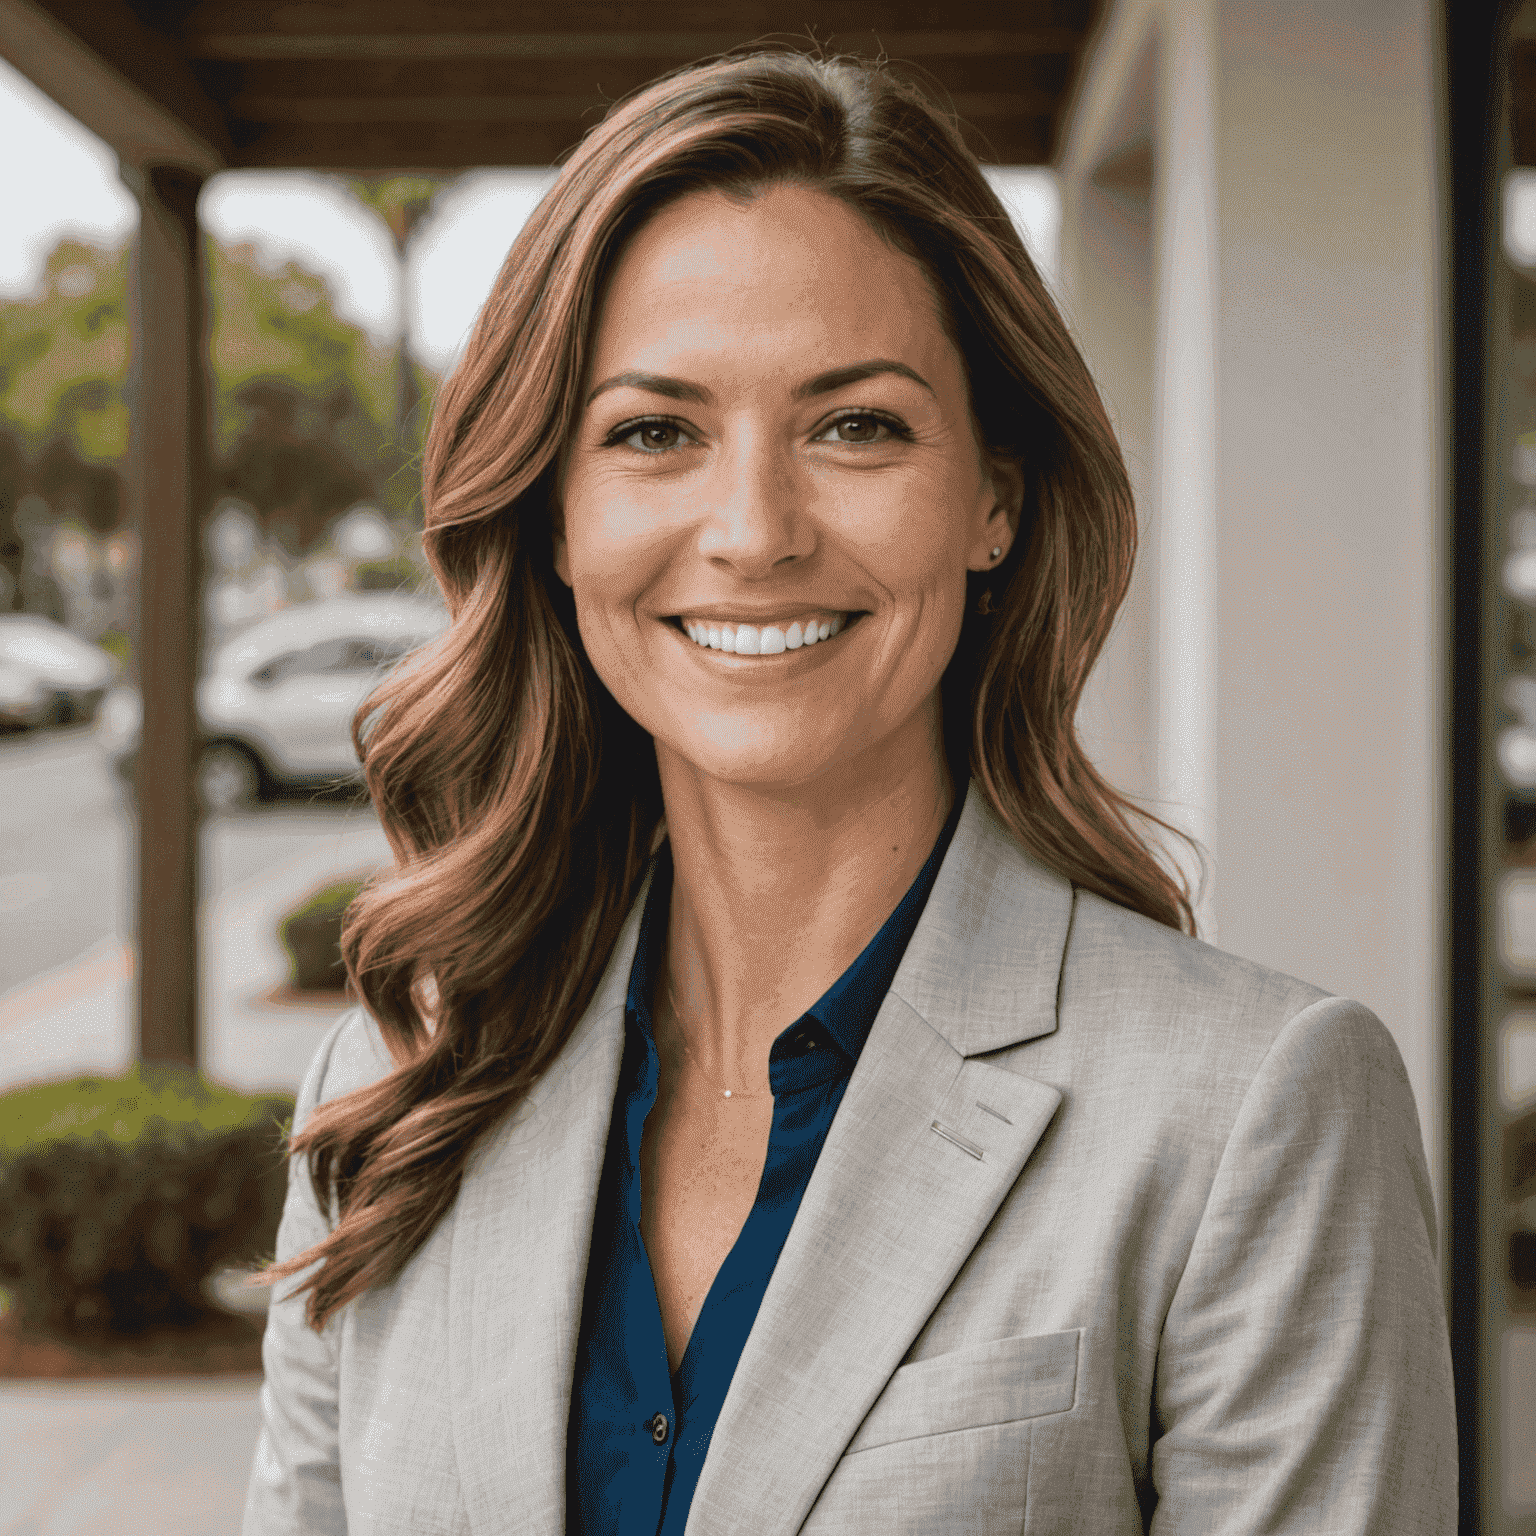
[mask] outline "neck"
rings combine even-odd
[[[659,995],[670,985],[687,1026],[690,1047],[707,1074],[751,1088],[767,1081],[768,1054],[774,1038],[822,995],[878,932],[925,862],[953,803],[954,788],[936,731],[918,753],[872,752],[793,789],[730,784],[708,778],[661,748],[658,757],[674,871],[669,918],[666,974],[657,981]]]

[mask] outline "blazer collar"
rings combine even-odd
[[[1001,824],[973,778],[955,834],[923,914],[890,988],[965,1058],[995,1051],[1055,1031],[1059,976],[1073,909],[1073,889],[1066,879],[1031,860]]]

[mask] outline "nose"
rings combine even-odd
[[[698,539],[699,554],[712,562],[729,566],[744,580],[756,580],[789,563],[807,558],[815,549],[816,533],[809,505],[809,490],[795,466],[792,453],[764,439],[745,440],[717,459],[715,472],[703,492]]]

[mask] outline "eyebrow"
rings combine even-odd
[[[885,374],[893,374],[913,381],[932,394],[937,394],[923,377],[907,365],[893,359],[873,359],[852,364],[817,375],[798,386],[792,396],[797,400],[809,399],[835,391],[849,384]],[[643,371],[626,371],[606,379],[595,387],[586,399],[589,407],[597,397],[609,390],[622,387],[636,388],[677,400],[709,405],[713,403],[712,393],[702,385],[675,377]]]
[[[794,391],[795,399],[806,399],[832,392],[846,385],[884,374],[892,374],[906,378],[916,383],[932,394],[936,394],[931,385],[916,371],[899,361],[888,359],[873,359],[823,373],[809,380]]]

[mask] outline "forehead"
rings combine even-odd
[[[931,368],[960,365],[944,328],[939,302],[921,265],[887,241],[857,210],[815,188],[777,184],[748,199],[710,191],[689,194],[663,208],[636,233],[621,252],[606,287],[592,340],[591,365],[595,375],[615,367],[655,367],[691,353],[727,353],[764,360],[774,354],[817,354],[818,370],[863,357],[890,357]]]

